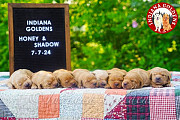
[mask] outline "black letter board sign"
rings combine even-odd
[[[71,70],[70,61],[70,42],[69,19],[69,8],[68,4],[26,4],[12,3],[14,4],[9,4],[8,8],[9,16],[8,15],[9,21],[9,47],[10,75],[16,70],[21,69],[28,69],[34,72],[41,70],[53,71],[57,69],[66,69]]]

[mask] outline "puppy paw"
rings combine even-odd
[[[170,84],[168,84],[164,86],[168,87],[171,87],[173,85]]]
[[[158,88],[163,88],[163,86],[161,85],[155,85],[157,86],[153,86],[151,87]]]
[[[7,81],[7,85],[9,89],[16,89],[12,83],[8,82]]]
[[[112,88],[108,85],[107,85],[103,88],[108,89]]]
[[[38,89],[37,85],[33,84],[32,83],[31,89]]]

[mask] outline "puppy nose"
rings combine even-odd
[[[107,85],[105,83],[101,83],[102,87],[103,86]]]
[[[128,83],[123,83],[125,87]]]
[[[25,87],[29,88],[27,87],[30,87],[30,85],[31,84],[27,83],[26,82]]]
[[[157,77],[156,80],[157,83],[161,81],[161,78],[159,77]]]
[[[118,83],[113,84],[116,86],[117,86],[120,84]]]
[[[160,77],[156,77],[156,80],[160,80],[161,78]]]
[[[55,85],[56,88],[59,87],[60,84],[58,83],[56,84]]]
[[[98,85],[96,84],[98,83],[93,83],[94,86]]]
[[[76,87],[77,85],[78,84],[74,83],[73,82],[72,87]]]

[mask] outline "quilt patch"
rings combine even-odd
[[[150,114],[151,118],[149,119],[154,120],[176,120],[176,112],[175,101],[175,97],[174,90],[172,89],[157,89],[155,88],[151,90],[149,99],[150,105]]]
[[[115,119],[122,119],[126,118],[124,116],[126,113],[126,107],[124,98],[126,94],[126,90],[118,89],[109,89],[107,90],[106,90],[104,98],[104,119],[114,118]]]
[[[83,111],[82,116],[83,119],[87,118],[88,120],[88,118],[99,119],[103,119],[104,117],[104,94],[95,94],[85,93],[83,96],[83,109],[82,107]]]
[[[131,120],[149,120],[150,118],[149,100],[149,96],[150,90],[138,90],[136,91],[132,91],[131,93],[127,94],[126,99],[127,110],[126,119]]]
[[[57,94],[53,94],[51,95],[40,95],[39,98],[39,106],[38,110],[39,118],[58,118],[59,116],[59,96],[61,95]]]
[[[8,108],[3,102],[0,98],[0,117],[11,117],[9,118],[13,117],[14,117],[14,116]]]
[[[83,95],[83,91],[71,90],[65,90],[67,91],[63,91],[60,95],[60,120],[77,120],[81,119],[82,113],[82,107]]]
[[[4,90],[6,91],[1,91],[0,93],[0,97],[3,102],[8,108],[11,111],[15,118],[38,118],[38,95],[37,95],[30,90]]]

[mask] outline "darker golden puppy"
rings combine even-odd
[[[33,74],[30,70],[24,69],[20,69],[16,71],[10,76],[10,78],[7,83],[7,86],[12,89],[30,89],[32,84],[32,80],[31,79]]]
[[[170,82],[171,76],[170,72],[166,69],[158,67],[156,67],[154,68],[149,71],[150,73],[151,86],[156,88],[160,88],[164,86],[166,87],[170,87],[171,86]]]
[[[126,71],[121,69],[115,68],[114,68],[110,70],[107,70],[109,76],[108,79],[108,85],[111,87],[109,88],[116,89],[122,88],[122,83],[124,79],[125,74],[126,76]]]
[[[55,77],[59,80],[62,87],[69,88],[77,87],[77,81],[75,80],[73,75],[71,71],[69,71],[62,69],[60,69],[53,72],[53,73]]]
[[[81,88],[96,88],[97,86],[97,80],[94,74],[85,69],[77,69],[73,71],[73,74],[75,79],[78,83],[78,87]]]
[[[163,17],[163,27],[164,31],[168,31],[172,29],[170,23],[169,24],[169,19],[170,19],[168,14],[164,14]]]
[[[47,89],[56,88],[60,87],[60,83],[55,77],[52,72],[42,71],[38,71],[40,72],[36,72],[32,77],[32,80],[33,84],[31,88],[34,89]]]
[[[148,86],[150,85],[150,81],[148,72],[142,69],[138,68],[134,69],[132,69],[132,70],[128,72],[124,78],[124,80],[122,84],[123,88],[126,89],[131,89],[142,88],[144,86]]]

